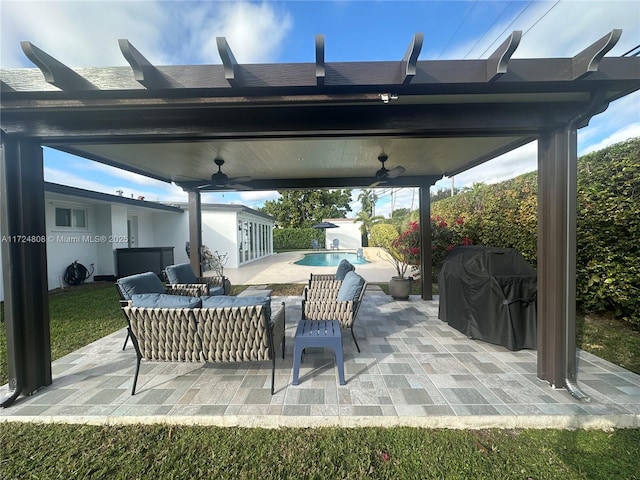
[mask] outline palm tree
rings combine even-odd
[[[380,221],[384,220],[384,217],[380,216],[375,216],[375,204],[378,198],[373,189],[363,189],[358,196],[358,199],[361,203],[361,210],[356,214],[354,222],[358,221],[362,222],[361,228],[362,242],[362,246],[368,246],[368,238],[369,232],[372,226]]]

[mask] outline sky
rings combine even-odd
[[[487,58],[514,30],[523,30],[523,38],[512,58],[555,57],[572,57],[616,27],[624,30],[621,39],[608,56],[619,56],[640,44],[640,0],[576,0],[368,1],[292,1],[272,2],[210,1],[202,2],[180,1],[0,1],[0,68],[34,67],[21,50],[19,41],[28,40],[70,67],[128,66],[118,47],[118,39],[126,38],[155,65],[221,64],[215,42],[216,37],[224,35],[239,63],[290,63],[315,61],[314,38],[316,34],[325,34],[325,58],[326,62],[394,60],[402,58],[415,33],[422,32],[425,38],[419,60]],[[187,201],[187,195],[179,187],[45,148],[45,181],[113,194],[122,189],[124,195],[168,202]],[[593,118],[589,125],[578,132],[578,154],[582,155],[640,135],[640,91],[611,103],[606,111]],[[477,182],[494,183],[537,169],[537,142],[533,142],[453,178],[443,178],[432,188],[469,187]],[[377,189],[376,214],[389,216],[392,208],[417,208],[417,195],[414,189]],[[278,196],[277,192],[227,192],[203,194],[203,203],[240,203],[255,208]],[[359,210],[356,189],[353,194],[352,215]]]

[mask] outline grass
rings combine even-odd
[[[259,429],[154,425],[105,426],[14,423],[0,424],[0,442],[3,446],[0,463],[0,479],[57,478],[65,479],[202,478],[231,479],[443,479],[639,479],[640,430],[591,431],[523,430],[432,430],[403,427],[386,429],[378,428]],[[56,455],[50,455],[52,447],[56,449]]]
[[[640,479],[640,429],[604,431],[580,430],[456,430],[403,428],[371,428],[261,429],[155,425],[105,426],[15,423],[0,423],[0,479],[68,479],[191,478],[276,479],[287,478],[402,479],[406,478],[487,479]],[[56,359],[125,326],[113,284],[91,284],[50,293],[52,359]],[[640,374],[640,332],[609,316],[580,315],[577,319],[578,346]],[[0,384],[7,381],[5,327],[0,323]],[[303,285],[296,284],[268,285],[275,295],[301,295]],[[237,294],[246,287],[237,285],[232,293]]]

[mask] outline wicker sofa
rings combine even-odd
[[[137,361],[132,390],[132,396],[135,392],[141,360],[160,362],[243,362],[272,360],[271,394],[274,394],[276,348],[281,344],[283,359],[285,348],[285,313],[284,302],[271,312],[270,297],[230,297],[222,296],[195,298],[170,295],[135,295],[132,300],[124,301],[122,308],[128,323],[128,330],[136,351]],[[168,299],[170,305],[185,302],[183,307],[164,307],[167,297],[173,297]],[[153,298],[164,297],[158,301]],[[137,304],[146,306],[133,306]]]

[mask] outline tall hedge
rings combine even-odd
[[[576,287],[582,306],[587,311],[607,310],[640,326],[640,137],[584,156],[580,160],[578,167],[577,264]]]
[[[635,324],[640,324],[640,138],[636,138],[581,157],[578,162],[577,261],[576,281],[578,305],[585,311],[609,311]],[[476,184],[465,192],[433,203],[431,213],[442,217],[450,224],[458,215],[465,219],[464,233],[477,244],[516,248],[535,266],[537,258],[537,172],[532,172],[502,183],[491,185]]]
[[[325,232],[321,230],[312,228],[277,228],[273,230],[274,251],[302,249],[307,249],[311,248],[312,239],[316,239],[322,248],[325,244]]]

